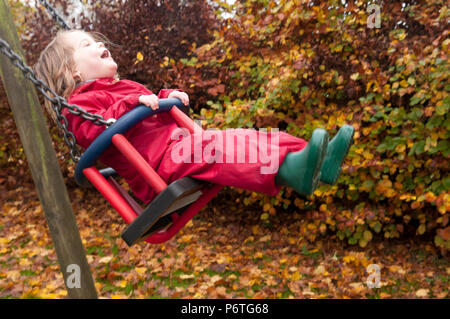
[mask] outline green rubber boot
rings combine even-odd
[[[327,132],[323,129],[316,129],[313,133],[306,147],[300,151],[288,153],[283,161],[275,178],[275,183],[278,185],[288,186],[294,188],[300,195],[311,195],[317,187],[320,181],[321,167],[326,155],[329,137]]]
[[[335,184],[340,174],[342,164],[353,142],[354,128],[349,125],[343,125],[339,130],[335,137],[329,142],[328,147],[327,154],[324,161],[323,165],[321,169],[321,175],[320,180],[325,183],[331,185]]]

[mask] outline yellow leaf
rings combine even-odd
[[[144,58],[142,53],[140,52],[138,52],[136,56],[136,58],[138,61],[142,61],[143,59]]]
[[[201,298],[204,298],[204,295],[199,292],[198,292],[192,297],[197,299]]]
[[[244,245],[245,244],[248,242],[253,242],[254,241],[254,237],[252,236],[247,237],[244,241]]]
[[[424,288],[417,290],[415,295],[418,297],[427,297],[429,292],[429,289],[422,289]]]
[[[190,220],[186,223],[185,227],[192,227],[194,225],[192,221],[192,219]]]
[[[427,192],[425,195],[426,200],[429,202],[433,202],[436,198],[436,196],[434,195],[435,194],[431,192]]]
[[[300,280],[302,277],[302,275],[298,272],[296,272],[292,274],[291,279],[294,281]]]
[[[14,270],[6,272],[6,277],[10,280],[14,282],[18,280],[20,276],[20,272],[16,270]]]
[[[259,259],[263,258],[263,254],[261,252],[257,252],[254,256],[254,258]]]
[[[188,235],[184,235],[180,238],[180,242],[185,243],[186,243],[190,242],[193,236],[192,234]]]
[[[395,265],[393,265],[388,267],[389,271],[394,273],[398,273],[402,275],[406,273],[406,272],[401,266]]]
[[[354,73],[349,77],[354,81],[356,81],[358,79],[359,75],[359,73]]]
[[[113,256],[108,256],[101,258],[99,261],[99,263],[108,263],[112,260]]]
[[[404,152],[406,148],[407,147],[403,144],[400,144],[396,146],[395,151],[398,153],[404,153]]]
[[[345,256],[344,255],[343,260],[345,263],[349,263],[353,261],[355,261],[356,258],[353,256]]]
[[[213,284],[214,284],[222,279],[222,277],[218,275],[215,275],[211,277],[210,280]]]
[[[362,129],[362,132],[364,136],[366,136],[372,131],[372,127],[366,127]],[[359,148],[358,151],[360,150]],[[361,150],[362,152],[362,149]]]
[[[425,224],[422,224],[418,227],[417,232],[420,236],[421,235],[425,233],[426,229],[426,228]]]
[[[35,286],[39,286],[41,285],[41,281],[37,279],[30,279],[28,282],[31,287]]]
[[[325,273],[326,271],[324,266],[323,265],[319,265],[314,271],[313,274],[316,275],[321,275]]]
[[[137,273],[142,274],[144,274],[146,272],[147,268],[145,267],[136,267],[135,269]]]
[[[22,266],[27,266],[31,264],[31,262],[27,259],[21,258],[19,264]]]
[[[350,283],[349,285],[353,290],[355,293],[359,293],[365,290],[366,288],[363,283],[359,282],[352,282],[354,283]]]
[[[406,80],[402,80],[400,83],[401,86],[404,87],[408,87],[409,85],[407,81]]]

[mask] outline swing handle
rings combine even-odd
[[[124,134],[135,125],[148,117],[160,113],[169,112],[174,105],[185,113],[189,114],[189,106],[185,106],[178,98],[168,98],[166,99],[159,99],[159,109],[154,110],[144,105],[139,105],[128,112],[121,117],[112,125],[100,134],[90,145],[86,150],[80,159],[75,169],[75,179],[78,185],[82,187],[90,187],[91,185],[89,181],[83,173],[83,169],[93,166],[101,155],[112,145],[112,137],[116,134]],[[114,174],[114,170],[110,168],[107,168],[100,171],[105,175],[110,176]]]

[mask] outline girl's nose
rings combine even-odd
[[[97,42],[97,46],[100,47],[105,47],[103,42]]]

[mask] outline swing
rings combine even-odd
[[[122,233],[122,237],[129,246],[143,240],[149,243],[161,243],[170,239],[200,210],[221,190],[223,186],[202,181],[189,177],[182,178],[167,185],[122,134],[144,119],[155,114],[163,112],[169,112],[179,126],[188,129],[192,135],[194,122],[183,112],[188,112],[189,108],[184,106],[177,98],[159,99],[159,107],[156,111],[141,104],[124,115],[96,138],[83,154],[75,169],[75,180],[82,187],[90,186],[89,180],[117,211],[129,225]],[[142,176],[158,194],[144,210],[112,177],[117,173],[111,168],[99,170],[93,166],[99,157],[112,143],[139,172]]]
[[[188,115],[189,107],[185,107],[178,98],[159,99],[159,109],[154,110],[143,105],[139,105],[115,121],[105,120],[99,115],[90,113],[75,105],[68,105],[64,98],[58,95],[43,82],[37,78],[32,69],[27,66],[20,56],[14,52],[6,41],[0,39],[0,52],[7,56],[15,66],[19,68],[52,105],[57,117],[57,126],[63,131],[65,142],[69,145],[71,158],[77,163],[75,171],[75,180],[80,187],[89,187],[93,185],[118,212],[128,225],[122,234],[122,238],[129,246],[142,241],[150,243],[162,243],[170,239],[210,201],[225,186],[202,181],[189,177],[184,177],[168,185],[153,169],[127,140],[123,134],[144,119],[157,113],[168,112],[180,127],[188,129],[192,135],[195,124]],[[115,146],[136,169],[155,191],[157,195],[147,207],[142,208],[113,177],[118,175],[111,167],[99,171],[95,166],[98,159],[111,145]],[[67,119],[62,113],[62,108],[67,108],[69,112],[99,125],[108,127],[90,144],[81,157],[76,145],[75,135],[67,129],[68,124]],[[71,29],[49,4],[44,0],[39,0],[59,24],[66,29]]]

